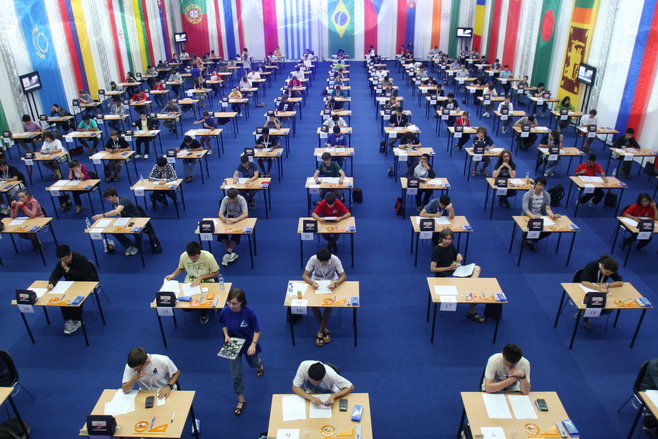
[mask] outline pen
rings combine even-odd
[[[62,302],[66,296],[66,294],[63,294],[61,298],[60,297],[59,301]]]
[[[172,415],[170,423],[173,423],[176,415],[176,411],[174,411]]]
[[[154,415],[153,417],[150,424],[149,429],[152,429],[154,425],[156,418]]]

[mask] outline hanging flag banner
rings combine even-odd
[[[533,67],[531,84],[535,84],[542,82],[547,83],[549,78],[549,72],[552,61],[555,39],[556,19],[559,15],[561,0],[544,0],[541,15],[541,22],[538,33]]]
[[[354,36],[354,0],[330,0],[328,3],[328,16],[329,46],[329,55],[334,54],[340,49],[345,51],[349,57],[354,57],[358,55],[353,52],[355,51]],[[359,58],[362,55],[358,54]]]
[[[185,44],[186,51],[190,54],[194,53],[200,56],[209,51],[208,22],[206,0],[181,0],[181,10],[183,30],[187,33],[187,41]]]

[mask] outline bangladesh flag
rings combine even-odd
[[[549,71],[552,59],[555,38],[556,20],[559,14],[561,0],[544,0],[541,15],[541,22],[538,35],[532,75],[531,84],[535,85],[540,82],[548,83],[549,75]]]

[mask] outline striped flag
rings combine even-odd
[[[536,84],[540,82],[548,83],[550,67],[552,60],[555,38],[556,21],[559,14],[561,0],[544,0],[541,15],[541,24],[538,33],[534,62],[532,72],[532,78],[531,83]]]
[[[518,31],[522,4],[522,0],[510,0],[508,7],[507,22],[505,36],[504,50],[501,59],[502,65],[509,65],[511,71],[514,68],[516,49],[516,43],[518,39]]]
[[[383,1],[384,0],[364,0],[364,43],[365,51],[367,52],[372,44],[376,50],[378,50],[378,23],[379,17],[378,17]]]
[[[486,5],[486,0],[477,0],[475,11],[475,16],[473,32],[473,48],[481,48],[482,38],[483,32],[485,11]]]
[[[497,57],[498,43],[500,31],[500,18],[502,11],[503,0],[494,0],[493,3],[490,19],[489,34],[486,53],[482,47],[479,53],[486,54],[488,60],[492,61]]]

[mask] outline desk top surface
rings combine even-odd
[[[346,230],[346,227],[351,226],[355,226],[355,217],[351,216],[350,217],[339,222],[331,221],[324,223],[317,221],[318,228],[318,234],[325,233],[332,233],[336,234],[349,233],[356,233],[356,231],[353,232]],[[298,225],[297,233],[302,233],[303,227],[303,221],[306,220],[316,221],[313,217],[303,217],[299,218]]]
[[[456,216],[452,219],[446,216],[434,218],[444,218],[451,224],[448,225],[435,223],[435,233],[445,228],[450,228],[453,232],[458,233],[463,233],[461,232],[470,233],[472,230],[464,230],[462,226],[470,224],[465,216]],[[416,216],[412,216],[408,218],[411,222],[411,226],[416,233],[420,232],[420,228],[419,219],[433,219],[433,218]]]
[[[307,301],[307,306],[312,307],[343,307],[352,308],[355,306],[347,305],[347,297],[359,297],[359,288],[360,286],[358,281],[346,281],[334,289],[328,294],[316,294],[316,290],[313,287],[302,280],[289,280],[289,284],[293,282],[293,296],[289,295],[287,289],[283,305],[287,307],[291,306],[291,301],[298,298],[298,291],[302,291],[302,299]],[[299,284],[305,285],[305,288],[299,286]],[[297,288],[294,287],[297,283]]]
[[[643,297],[630,282],[624,282],[623,286],[614,288],[610,288],[607,297],[605,309],[644,309],[648,307],[640,307],[634,299]],[[574,304],[580,309],[585,309],[586,307],[583,301],[586,294],[580,283],[562,283],[561,285],[569,296]]]
[[[573,230],[568,227],[569,225],[574,224],[567,216],[561,215],[560,218],[555,219],[551,219],[551,221],[556,224],[550,225],[544,225],[543,231],[547,232],[570,233],[579,232],[579,230]],[[516,225],[524,231],[527,231],[528,222],[530,218],[526,216],[513,216]],[[546,216],[542,216],[546,218]]]
[[[454,286],[457,290],[456,299],[457,303],[507,303],[505,302],[498,302],[493,298],[493,294],[503,292],[496,278],[465,278],[443,277],[428,277],[427,280],[431,298],[434,303],[441,303],[441,295],[436,294],[434,286]],[[466,299],[470,291],[472,294],[472,300]]]

